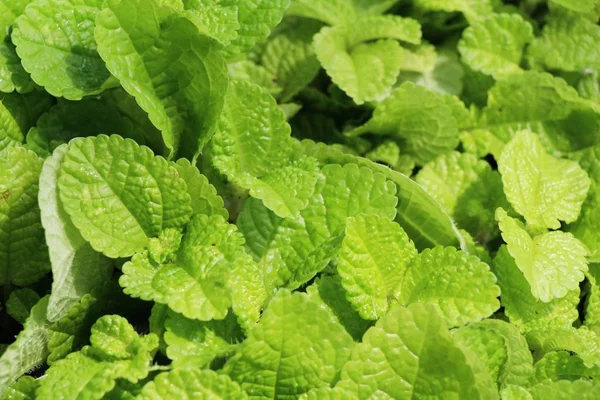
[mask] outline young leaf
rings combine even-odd
[[[498,168],[501,174],[507,198],[517,212],[525,217],[528,227],[533,231],[545,228],[558,229],[561,225],[560,221],[573,222],[577,219],[591,183],[587,173],[574,161],[557,159],[551,156],[544,151],[537,135],[528,131],[519,131],[511,141],[506,145],[498,162]]]
[[[478,21],[465,30],[459,43],[458,48],[464,62],[474,70],[483,72],[498,79],[504,76],[522,72],[520,65],[523,51],[526,44],[532,41],[534,37],[532,26],[517,14],[494,14],[489,17]]]
[[[176,369],[169,372],[163,373],[155,377],[153,381],[146,384],[136,399],[141,400],[147,400],[166,399],[172,397],[175,393],[179,398],[200,399],[234,399],[245,400],[249,397],[240,387],[237,383],[232,381],[229,377],[211,370],[189,369]]]
[[[346,0],[296,0],[292,2],[287,14],[297,16],[318,20],[330,25],[343,25],[351,23],[357,18],[357,11],[352,1]]]
[[[72,141],[61,162],[58,183],[60,199],[65,210],[82,235],[96,250],[111,258],[126,257],[144,249],[149,238],[157,236],[164,228],[181,228],[188,220],[192,212],[190,196],[187,192],[185,182],[179,177],[176,169],[164,159],[153,155],[149,148],[139,146],[134,141],[114,135],[110,136],[101,135]],[[93,211],[99,209],[106,210],[100,214]]]
[[[142,109],[147,112],[154,125],[162,132],[164,141],[172,156],[195,159],[212,135],[223,105],[223,99],[227,86],[226,65],[215,41],[199,33],[193,23],[184,17],[170,15],[153,0],[109,0],[104,10],[98,15],[95,33],[99,52],[111,73],[118,79],[127,92],[134,96]]]
[[[90,292],[95,287],[105,282],[111,275],[113,267],[109,259],[94,250],[91,246],[81,235],[64,209],[60,201],[57,184],[60,164],[68,148],[65,144],[54,150],[54,154],[45,161],[40,177],[39,202],[41,213],[41,221],[45,231],[53,273],[52,291],[50,296],[47,314],[49,321],[53,322],[59,319],[84,295]]]
[[[459,326],[471,322],[475,322],[487,317],[497,310],[500,306],[498,298],[500,291],[496,284],[496,279],[490,270],[488,265],[482,262],[476,257],[450,247],[446,248],[437,247],[433,249],[426,249],[412,261],[394,294],[402,304],[408,304],[420,302],[433,304],[449,327]]]
[[[376,320],[387,312],[389,305],[389,299],[404,275],[408,266],[417,253],[414,245],[399,225],[394,222],[376,215],[368,215],[363,214],[347,219],[345,236],[338,256],[337,271],[341,278],[341,283],[346,291],[346,297],[362,318],[369,320]]]
[[[590,379],[597,380],[600,376],[600,367],[594,366],[590,368],[585,366],[584,362],[578,355],[572,354],[566,351],[553,351],[545,354],[535,365],[535,374],[531,383],[536,384],[544,382],[549,379],[553,381],[568,380],[574,381],[580,379]]]
[[[40,384],[40,381],[30,376],[23,376],[15,382],[8,387],[3,398],[7,400],[36,400],[36,391]]]
[[[427,10],[453,12],[457,11],[462,12],[469,23],[473,23],[481,18],[488,16],[493,13],[493,8],[492,1],[488,0],[416,0],[416,5]]]
[[[97,94],[112,86],[116,86],[116,81],[112,78],[103,61],[98,54],[96,42],[93,35],[96,16],[103,7],[103,0],[35,0],[28,4],[23,14],[16,21],[16,25],[12,35],[12,40],[16,46],[17,53],[21,59],[24,69],[31,74],[33,81],[44,88],[51,94],[57,97],[64,97],[71,100],[79,100],[85,96]]]
[[[28,73],[24,70],[20,60],[16,53],[15,47],[10,36],[11,29],[18,17],[23,14],[27,5],[32,1],[28,0],[0,0],[0,7],[0,91],[9,93],[15,90],[21,93],[31,92],[34,86]]]
[[[569,291],[563,298],[556,298],[548,302],[543,302],[533,296],[530,284],[515,263],[515,261],[505,246],[501,246],[494,260],[494,271],[501,289],[501,304],[504,308],[505,313],[511,323],[518,327],[523,332],[537,328],[570,327],[578,317],[577,306],[580,300],[580,292],[579,288]]]
[[[42,227],[40,216],[40,210],[37,203],[38,195],[38,183],[43,161],[32,152],[21,146],[12,146],[0,151],[0,257],[0,284],[14,284],[23,286],[36,282],[51,269],[48,257],[48,251],[44,238],[44,231]]]
[[[224,208],[224,202],[217,192],[216,188],[210,184],[207,178],[199,172],[198,168],[192,164],[186,159],[179,159],[175,166],[178,172],[180,178],[186,182],[187,190],[192,200],[191,206],[194,214],[204,214],[209,216],[214,215],[220,215],[227,219],[229,216],[228,210]]]
[[[565,399],[594,400],[597,396],[600,386],[597,382],[581,380],[572,381],[564,380],[554,382],[548,381],[538,384],[528,389],[529,398],[533,400],[556,400]]]
[[[547,329],[547,328],[536,329],[528,332],[526,336],[531,349],[534,353],[534,358],[540,358],[549,352],[560,350],[566,350],[572,353],[576,353],[582,360],[585,366],[589,368],[594,367],[600,367],[600,337],[590,330],[585,327],[576,328],[572,327]]]
[[[560,231],[547,232],[537,236],[533,237],[523,228],[519,221],[508,216],[504,209],[498,209],[496,214],[503,238],[507,244],[508,251],[523,274],[531,287],[531,291],[534,297],[544,302],[549,302],[555,298],[562,298],[570,291],[577,289],[584,278],[584,273],[588,268],[588,262],[586,258],[588,252],[584,245],[571,234]]]
[[[334,388],[334,392],[339,392],[339,398],[369,399],[375,396],[400,399],[427,396],[441,397],[446,396],[475,399],[493,399],[497,398],[492,381],[484,366],[456,345],[434,307],[422,304],[414,304],[408,307],[394,305],[388,314],[380,319],[375,326],[369,329],[365,335],[362,342],[355,347],[351,359],[345,364],[341,374],[341,379]],[[439,363],[439,354],[448,354],[447,362]]]
[[[223,372],[239,383],[242,388],[250,397],[261,398],[273,398],[296,397],[312,389],[329,385],[334,382],[342,366],[349,357],[353,346],[353,340],[329,310],[310,300],[304,293],[292,293],[284,290],[279,292],[271,302],[256,327],[249,332],[249,336],[238,348],[235,355],[226,363]]]
[[[3,396],[7,386],[28,371],[43,364],[48,354],[47,344],[48,338],[48,322],[46,318],[46,309],[48,302],[48,296],[43,298],[32,308],[31,313],[24,325],[24,329],[20,332],[16,339],[0,356],[0,396]]]

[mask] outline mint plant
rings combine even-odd
[[[597,185],[600,181],[600,1],[589,0],[0,0],[0,399],[448,399],[597,399],[600,388],[600,213]]]

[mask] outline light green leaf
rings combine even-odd
[[[229,212],[224,207],[224,202],[214,186],[210,184],[207,177],[199,172],[198,168],[190,163],[188,159],[179,159],[174,167],[176,167],[180,178],[186,182],[187,190],[192,200],[191,206],[194,214],[204,214],[209,216],[217,214],[223,216],[226,220],[229,216]]]
[[[518,327],[523,332],[536,328],[567,327],[571,326],[578,317],[577,307],[580,300],[580,291],[578,287],[574,290],[569,291],[564,297],[554,299],[549,302],[543,302],[532,295],[531,287],[523,274],[516,265],[515,261],[508,251],[506,246],[502,246],[494,259],[494,271],[501,289],[501,303],[511,323]]]
[[[141,108],[147,112],[151,121],[162,132],[164,141],[172,156],[196,158],[213,133],[221,111],[227,86],[226,65],[215,41],[198,33],[194,24],[182,16],[169,16],[152,0],[109,0],[105,9],[98,15],[95,33],[99,52],[111,73],[118,79],[127,92],[134,96]]]
[[[3,399],[8,400],[36,400],[36,391],[40,384],[40,381],[30,376],[23,376],[15,382],[8,387],[3,398]]]
[[[350,361],[345,364],[340,379],[333,391],[340,393],[339,398],[367,399],[374,398],[405,399],[426,397],[437,398],[496,399],[497,395],[492,381],[484,366],[455,344],[443,321],[433,306],[421,304],[414,304],[408,307],[394,305],[388,314],[380,319],[375,326],[368,330],[361,343],[355,347]],[[439,362],[439,354],[446,354],[445,362]]]
[[[583,360],[577,355],[571,354],[566,351],[553,351],[545,354],[535,365],[535,374],[532,380],[533,384],[543,383],[550,379],[554,381],[566,380],[573,381],[581,379],[592,379],[597,380],[600,376],[600,367],[596,366],[589,368],[585,366]]]
[[[11,293],[6,302],[6,312],[14,319],[21,324],[24,324],[30,314],[31,308],[40,301],[40,296],[33,290],[29,288],[24,288],[15,290]]]
[[[164,339],[166,343],[166,354],[173,362],[173,368],[190,367],[208,367],[215,358],[230,356],[234,351],[238,342],[244,339],[243,335],[234,315],[230,312],[225,319],[205,322],[189,319],[168,310],[165,325]]]
[[[283,31],[278,31],[276,35],[268,41],[261,58],[262,64],[277,80],[277,84],[283,89],[279,95],[280,103],[289,101],[312,81],[320,70],[320,65],[312,45],[312,38],[318,31],[321,25],[313,21],[300,19],[284,25]]]
[[[416,0],[415,4],[427,10],[452,12],[457,11],[462,12],[466,19],[471,24],[481,18],[491,15],[493,11],[492,1],[488,0]]]
[[[533,400],[565,400],[569,399],[588,400],[593,400],[597,398],[598,392],[600,389],[600,383],[581,380],[573,381],[562,380],[555,382],[546,382],[536,385],[529,389],[530,399]]]
[[[415,247],[401,227],[396,223],[385,218],[374,215],[361,214],[347,219],[345,235],[338,257],[337,266],[337,271],[341,278],[341,283],[346,291],[346,297],[362,318],[369,320],[376,320],[387,312],[389,307],[389,301],[405,273],[409,264],[417,254]]]
[[[229,45],[232,41],[238,37],[238,31],[240,28],[240,24],[238,20],[238,6],[243,0],[178,0],[185,11],[185,16],[191,20],[198,28],[201,32],[216,39],[225,46]]]
[[[314,38],[314,46],[316,55],[332,80],[338,86],[359,105],[369,101],[381,101],[390,95],[392,87],[400,71],[400,66],[403,55],[403,51],[397,41],[389,39],[384,39],[369,43],[362,43],[352,46],[348,41],[348,27],[323,28]]]
[[[501,388],[511,385],[527,385],[533,373],[533,359],[526,340],[514,325],[500,320],[488,319],[465,326],[453,332],[455,340],[461,345],[475,352],[485,363],[492,376]]]
[[[103,0],[36,0],[29,3],[24,12],[16,21],[16,25],[11,37],[25,70],[30,73],[34,82],[43,87],[51,94],[57,97],[64,97],[71,100],[79,100],[85,96],[97,94],[112,86],[116,86],[116,81],[112,78],[103,61],[98,54],[97,45],[93,35],[96,16],[103,7]]]
[[[591,264],[587,275],[588,287],[588,294],[584,304],[585,308],[584,321],[584,325],[597,333],[600,333],[600,270],[598,264]]]
[[[173,398],[174,395],[179,399],[214,400],[223,399],[229,399],[244,400],[248,398],[246,394],[237,383],[233,382],[228,376],[210,370],[190,369],[176,369],[168,372],[160,374],[151,382],[145,385],[142,392],[135,398],[139,400],[159,400]]]
[[[478,321],[489,316],[500,307],[498,298],[500,291],[496,283],[496,279],[490,270],[488,265],[482,262],[476,257],[450,247],[445,248],[437,247],[433,249],[426,249],[410,264],[399,285],[396,289],[395,295],[402,304],[410,304],[420,302],[433,304],[445,321],[447,326],[451,327],[463,325],[469,322]]]
[[[485,243],[499,234],[493,211],[499,207],[509,207],[508,203],[504,194],[502,182],[497,171],[493,171],[487,162],[479,159],[474,154],[453,152],[442,155],[425,165],[419,172],[415,178],[416,182],[432,196],[448,214],[454,217],[458,225],[467,230],[481,243]]]
[[[357,17],[357,10],[352,1],[344,0],[293,0],[286,14],[290,15],[299,16],[318,20],[330,25],[343,25],[353,22]]]
[[[339,323],[331,312],[310,299],[306,294],[284,291],[279,292],[271,302],[256,327],[249,332],[249,336],[238,348],[236,353],[226,364],[223,371],[240,384],[250,397],[258,399],[279,399],[294,398],[314,388],[327,386],[334,382],[342,366],[349,357],[353,346],[353,340]]]
[[[458,56],[453,50],[447,50],[440,47],[440,52],[436,54],[434,48],[430,47],[432,45],[426,44],[424,48],[418,48],[416,52],[404,51],[405,56],[401,67],[402,71],[398,79],[398,83],[409,81],[424,87],[433,92],[441,94],[447,94],[457,96],[463,92],[465,69]]]
[[[552,351],[563,350],[578,354],[586,367],[590,368],[594,366],[600,367],[600,337],[590,330],[585,327],[576,328],[572,327],[567,327],[563,328],[541,328],[533,330],[527,333],[526,337],[530,347],[534,354],[534,358],[539,359],[547,353]]]
[[[323,276],[319,278],[311,285],[307,288],[306,292],[311,300],[321,304],[332,312],[350,335],[354,338],[355,341],[360,341],[364,333],[373,325],[373,321],[364,320],[353,308],[346,298],[346,292],[343,287],[339,275],[332,276]]]
[[[30,0],[1,0],[0,6],[0,91],[9,93],[16,90],[20,93],[30,92],[34,87],[33,83],[21,64],[21,61],[17,55],[15,48],[10,36],[11,29],[19,16],[23,14],[27,5],[32,1]]]
[[[266,263],[271,275],[270,279],[295,288],[312,278],[317,272],[321,271],[336,254],[341,242],[338,238],[342,235],[347,218],[362,213],[374,213],[391,221],[395,215],[395,185],[387,180],[383,175],[353,164],[343,166],[337,165],[328,165],[323,168],[313,195],[310,199],[307,207],[300,212],[300,217],[296,219],[285,219],[278,217],[256,201],[247,201],[237,221],[241,231],[245,236],[249,252],[262,263]]]
[[[0,253],[2,260],[0,264],[0,284],[14,284],[20,286],[32,284],[38,280],[50,270],[50,264],[48,258],[48,250],[45,242],[38,204],[38,183],[43,161],[32,152],[20,146],[16,147],[12,146],[0,151]]]
[[[489,17],[478,21],[466,29],[463,33],[462,38],[458,45],[458,49],[464,62],[474,70],[483,72],[498,79],[506,75],[520,73],[522,70],[520,66],[523,50],[526,44],[532,41],[534,37],[532,26],[517,14],[494,14]]]
[[[525,278],[531,287],[531,291],[534,297],[544,302],[549,302],[555,298],[561,298],[567,295],[569,291],[577,289],[584,278],[584,273],[588,268],[588,262],[586,258],[588,252],[584,245],[571,234],[560,231],[547,232],[533,237],[525,230],[518,220],[509,217],[503,209],[498,209],[496,213],[503,239],[507,244],[508,251],[514,259],[517,266],[523,273]]]
[[[390,136],[399,143],[401,149],[406,153],[414,157],[418,164],[422,165],[455,148],[458,144],[458,126],[457,111],[464,107],[460,101],[447,95],[439,95],[412,83],[404,83],[399,88],[395,89],[389,97],[377,105],[372,118],[364,125],[350,132],[349,135],[353,136],[367,133]]]
[[[235,81],[246,81],[259,86],[266,92],[273,96],[279,95],[282,90],[277,80],[277,76],[263,66],[255,63],[249,60],[244,60],[228,64],[228,70],[230,78]]]
[[[600,262],[600,232],[597,228],[600,224],[600,207],[599,200],[600,190],[598,186],[600,183],[600,145],[585,150],[576,155],[580,165],[587,173],[591,179],[591,184],[587,198],[582,206],[579,218],[565,228],[585,244],[591,252],[589,259],[592,262]]]
[[[570,9],[577,12],[586,13],[593,11],[595,6],[597,5],[597,0],[550,0],[554,3]]]
[[[57,184],[61,160],[67,151],[67,145],[62,145],[54,151],[54,154],[45,161],[40,177],[39,200],[39,205],[41,213],[41,221],[45,231],[46,241],[48,245],[53,277],[52,288],[47,312],[49,321],[55,321],[59,319],[84,295],[110,278],[113,268],[110,260],[94,250],[91,246],[81,235],[64,209],[59,199]]]
[[[13,382],[28,371],[43,364],[48,354],[47,344],[48,338],[48,322],[46,319],[46,309],[48,302],[48,297],[46,296],[39,301],[32,309],[29,317],[24,324],[24,328],[19,334],[14,342],[10,344],[0,357],[0,397],[3,396],[9,384]]]
[[[543,28],[542,35],[534,40],[529,49],[529,55],[533,60],[549,69],[556,69],[568,71],[581,71],[588,68],[596,69],[600,67],[600,51],[595,44],[600,38],[600,28],[596,23],[589,20],[586,15],[574,15],[570,13],[561,13],[553,18]],[[575,4],[575,1],[564,1],[562,2]]]
[[[46,92],[42,91],[35,91],[24,94],[16,93],[0,94],[2,104],[10,114],[24,136],[32,127],[37,124],[38,119],[55,103],[56,99]]]
[[[591,182],[586,172],[574,161],[558,159],[553,157],[545,152],[537,135],[528,131],[519,131],[505,147],[498,161],[498,168],[501,173],[507,199],[518,213],[525,217],[528,228],[535,231],[546,228],[557,229],[561,226],[561,220],[568,223],[576,221],[581,209],[582,204],[586,198]]]
[[[111,258],[126,257],[143,250],[149,238],[157,236],[164,228],[180,228],[187,222],[192,212],[190,196],[187,192],[185,183],[178,175],[176,168],[160,157],[155,157],[148,148],[140,146],[133,141],[115,135],[111,136],[100,136],[74,140],[70,144],[62,160],[59,173],[58,188],[63,207],[81,234],[96,250]],[[96,213],[98,209],[105,210],[102,214]]]
[[[347,38],[347,46],[351,48],[361,43],[379,39],[393,39],[417,45],[421,40],[421,29],[420,25],[416,20],[409,18],[405,18],[395,15],[374,15],[362,17],[352,23],[352,29],[346,30]]]

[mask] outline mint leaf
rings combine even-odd
[[[600,374],[600,367],[595,366],[591,368],[586,367],[582,359],[577,355],[573,355],[566,351],[547,352],[535,365],[535,374],[532,380],[535,384],[546,382],[549,378],[553,381],[567,380],[574,381],[580,379],[598,379],[598,374]]]
[[[347,293],[346,297],[356,311],[365,319],[376,320],[387,312],[389,305],[389,301],[412,259],[418,254],[414,245],[399,225],[394,222],[375,215],[358,215],[360,216],[347,218],[345,236],[338,256],[337,271],[341,278],[341,283]]]
[[[462,12],[469,23],[472,23],[483,17],[490,15],[493,11],[492,1],[488,0],[417,0],[415,4],[427,10],[452,12],[457,11]]]
[[[2,0],[0,3],[0,29],[0,55],[0,91],[8,93],[15,91],[22,93],[30,92],[34,85],[26,71],[24,70],[20,60],[16,53],[15,47],[11,39],[10,32],[17,18],[24,13],[26,7],[31,0]]]
[[[58,190],[63,207],[75,226],[94,249],[112,258],[131,256],[144,248],[149,238],[156,236],[165,228],[180,228],[187,222],[192,211],[190,197],[186,190],[185,182],[179,177],[174,166],[161,158],[155,157],[148,148],[139,146],[134,141],[115,136],[100,136],[75,140],[71,142],[61,162],[58,181]],[[87,210],[99,208],[110,210],[109,214],[89,214]]]
[[[534,36],[532,26],[517,14],[495,14],[487,18],[478,21],[465,30],[459,43],[458,48],[464,62],[474,70],[489,74],[496,78],[521,72],[522,70],[520,66],[523,50],[526,44],[532,41]],[[495,39],[502,36],[502,41]]]
[[[544,151],[537,135],[528,131],[518,131],[510,142],[506,145],[498,162],[498,168],[502,176],[506,195],[508,200],[517,212],[525,217],[528,228],[534,231],[545,228],[558,229],[560,225],[560,221],[573,222],[577,219],[590,186],[591,182],[585,171],[575,161],[556,159]]]
[[[211,184],[206,176],[201,174],[197,167],[192,164],[186,159],[179,159],[175,166],[178,172],[180,178],[184,180],[186,184],[188,193],[193,200],[191,205],[194,214],[220,215],[228,219],[229,213],[224,207],[224,202],[217,192],[217,189]]]
[[[122,1],[112,0],[107,2],[107,7],[98,15],[95,36],[98,43],[98,50],[108,69],[120,82],[124,89],[134,97],[142,109],[147,112],[151,121],[162,132],[163,138],[171,156],[196,158],[213,133],[223,105],[223,98],[227,85],[225,61],[219,51],[217,43],[203,35],[199,34],[195,25],[186,18],[170,15],[153,0],[148,1],[130,0]],[[113,52],[118,46],[119,52]]]
[[[239,384],[251,397],[264,398],[296,397],[314,388],[327,386],[334,382],[342,366],[349,357],[353,346],[352,338],[337,321],[331,312],[312,301],[304,294],[281,290],[272,300],[260,321],[226,364],[223,371]]]
[[[6,311],[10,316],[21,324],[24,324],[30,314],[31,308],[40,301],[40,296],[34,291],[28,288],[24,288],[13,291],[6,302]]]
[[[94,38],[95,17],[103,7],[103,0],[35,0],[28,4],[23,14],[16,21],[16,25],[11,37],[25,70],[30,73],[34,82],[43,87],[51,94],[57,97],[64,97],[71,100],[79,100],[85,96],[97,94],[110,87],[116,86],[116,81],[112,78],[103,61],[98,54],[97,44]]]
[[[600,366],[600,338],[592,331],[584,327],[577,328],[569,327],[567,328],[539,329],[533,330],[527,333],[527,339],[535,358],[540,358],[545,354],[552,351],[563,350],[578,354],[586,367]]]

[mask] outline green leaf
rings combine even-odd
[[[526,340],[515,326],[507,322],[499,320],[488,319],[462,327],[453,332],[455,340],[461,345],[475,352],[480,359],[484,361],[494,380],[498,382],[500,389],[509,385],[527,385],[533,373],[533,359]]]
[[[437,11],[456,12],[454,11],[462,12],[466,19],[471,24],[480,19],[481,18],[491,15],[493,11],[492,1],[488,0],[416,0],[415,2],[417,6],[421,7],[427,10]]]
[[[208,367],[215,358],[230,356],[234,351],[238,342],[244,339],[243,335],[234,315],[230,312],[224,320],[214,320],[206,322],[188,319],[172,311],[168,311],[165,326],[166,330],[164,336],[167,347],[166,354],[173,362],[173,368],[198,367]]]
[[[29,288],[25,288],[21,289],[17,289],[11,293],[6,302],[6,312],[14,319],[21,324],[24,324],[30,314],[31,308],[40,301],[40,296],[33,290]]]
[[[407,154],[413,156],[418,164],[422,165],[445,153],[450,151],[458,145],[458,126],[457,111],[465,107],[458,100],[449,96],[436,94],[420,86],[410,83],[404,83],[399,88],[395,89],[389,97],[377,105],[373,116],[366,124],[348,133],[352,136],[368,133],[389,136],[399,143],[400,148]]]
[[[529,56],[533,61],[553,70],[580,71],[590,68],[596,69],[600,67],[600,52],[595,44],[600,38],[600,28],[596,23],[589,20],[586,15],[575,15],[571,13],[562,13],[551,19],[543,28],[542,35],[534,40],[529,49]],[[573,1],[567,2],[563,3],[577,3]]]
[[[588,294],[584,304],[585,309],[584,320],[584,325],[597,333],[600,333],[600,284],[599,286],[600,271],[597,264],[591,264],[587,275],[588,289]]]
[[[578,317],[577,307],[580,300],[580,291],[578,287],[570,291],[563,298],[556,298],[548,302],[544,302],[534,297],[530,285],[505,246],[501,246],[494,260],[494,271],[501,289],[501,303],[511,323],[518,327],[522,332],[537,328],[570,327]]]
[[[479,160],[474,154],[453,152],[442,155],[425,165],[419,172],[415,178],[416,182],[432,196],[448,214],[454,217],[458,225],[467,230],[481,243],[485,243],[499,234],[493,211],[499,207],[508,208],[508,203],[504,194],[502,182],[499,173],[492,170],[489,164],[483,160]]]
[[[413,258],[417,255],[417,251],[407,235],[397,223],[376,215],[363,215],[347,218],[345,236],[338,256],[337,271],[341,278],[341,283],[346,291],[346,297],[362,318],[369,320],[376,320],[387,312],[389,307],[389,301]]]
[[[33,83],[27,72],[24,70],[20,60],[16,53],[15,47],[11,39],[11,30],[17,18],[24,13],[26,7],[32,0],[1,0],[0,6],[0,91],[8,93],[16,90],[20,93],[24,93],[32,91],[34,87]]]
[[[550,0],[554,3],[570,9],[577,12],[586,13],[593,11],[595,6],[596,6],[597,2],[596,0]]]
[[[142,392],[135,398],[141,400],[156,400],[172,398],[174,395],[182,399],[212,400],[223,399],[235,399],[244,400],[248,398],[246,394],[237,383],[233,382],[229,377],[210,370],[190,369],[176,369],[168,372],[160,374],[151,382],[145,385]]]
[[[566,380],[573,381],[580,379],[592,379],[597,380],[600,374],[600,367],[596,366],[589,368],[585,366],[583,360],[577,355],[573,355],[566,351],[553,351],[545,354],[535,365],[535,374],[532,380],[533,384],[543,383],[550,379],[554,381]]]
[[[537,135],[528,131],[519,131],[505,147],[498,161],[498,168],[501,173],[507,199],[518,213],[524,216],[528,227],[533,231],[546,228],[557,229],[561,226],[560,220],[568,223],[576,221],[587,195],[591,182],[587,174],[575,161],[558,159],[553,157],[545,152]]]
[[[598,186],[600,183],[600,146],[595,146],[576,155],[580,165],[591,179],[591,184],[587,198],[581,207],[581,211],[578,219],[566,227],[566,230],[570,232],[585,244],[591,252],[589,259],[592,262],[600,262],[600,233],[596,227],[600,226],[600,205],[598,205],[600,192]]]
[[[225,46],[229,45],[231,41],[237,38],[240,25],[238,18],[239,5],[243,0],[177,0],[185,11],[185,16],[193,22],[201,32],[216,39]]]
[[[343,25],[353,22],[357,17],[357,11],[352,1],[344,0],[293,0],[287,14],[291,15],[304,17],[318,20],[330,25]]]
[[[516,74],[522,71],[520,65],[524,47],[534,39],[532,26],[517,14],[494,14],[489,17],[478,21],[465,30],[459,43],[458,48],[464,62],[475,71],[480,71],[492,76],[497,79],[507,75]]]
[[[584,245],[571,234],[560,231],[547,232],[533,237],[525,230],[520,222],[516,219],[509,217],[503,209],[498,209],[496,214],[503,238],[507,244],[508,251],[523,274],[530,286],[533,297],[544,302],[549,302],[555,298],[561,298],[579,287],[579,283],[584,279],[584,274],[588,269],[588,262],[586,258],[588,252]]]
[[[317,272],[321,271],[336,254],[347,218],[362,213],[373,213],[390,220],[394,218],[396,201],[394,194],[396,189],[394,184],[386,180],[385,176],[354,164],[349,164],[342,167],[338,165],[328,165],[323,168],[313,195],[309,200],[308,206],[300,212],[300,216],[296,219],[278,217],[256,201],[247,201],[238,219],[240,230],[245,236],[249,251],[255,258],[268,265],[274,281],[280,280],[291,288],[295,288],[312,278]]]
[[[38,280],[50,270],[50,264],[48,260],[48,250],[45,243],[38,204],[38,183],[42,166],[42,160],[34,153],[20,146],[16,147],[12,146],[0,151],[0,253],[2,260],[0,264],[0,284],[14,284],[20,286],[32,284]]]
[[[70,144],[61,162],[58,183],[59,194],[64,208],[75,226],[94,249],[112,258],[132,256],[135,252],[143,250],[149,238],[157,236],[164,228],[180,228],[187,222],[192,212],[190,197],[186,190],[185,182],[179,177],[175,167],[162,158],[154,156],[148,148],[137,145],[134,141],[115,136],[101,136],[74,140]],[[107,210],[102,215],[94,211],[99,209]]]
[[[428,397],[446,398],[493,399],[497,398],[492,381],[484,366],[455,344],[443,321],[433,306],[416,304],[406,307],[394,305],[388,314],[380,319],[375,326],[368,330],[361,343],[355,347],[351,360],[345,364],[340,379],[333,391],[339,393],[339,398],[368,399],[373,397],[402,399]],[[444,362],[439,362],[439,354],[448,355]]]
[[[3,398],[7,400],[36,400],[36,391],[40,384],[40,381],[30,376],[23,376],[15,382],[8,387]]]
[[[43,364],[48,354],[47,344],[48,338],[48,322],[46,319],[46,309],[48,302],[48,297],[46,296],[39,301],[32,309],[30,315],[24,324],[24,328],[19,334],[14,342],[10,344],[0,357],[0,396],[3,396],[9,384],[13,382],[28,371]]]
[[[16,93],[1,94],[2,104],[10,114],[24,136],[30,129],[36,125],[39,118],[46,112],[47,112],[54,103],[56,99],[46,92],[42,91],[35,91],[24,94]]]
[[[437,247],[433,249],[426,249],[410,264],[399,285],[396,289],[395,295],[403,305],[421,302],[433,304],[445,321],[447,326],[451,327],[463,325],[469,322],[478,321],[489,316],[500,307],[498,298],[500,291],[496,284],[496,279],[490,270],[488,265],[482,262],[476,257],[450,247],[445,248]]]
[[[232,81],[246,81],[259,86],[266,92],[273,96],[277,96],[281,93],[282,89],[279,85],[277,76],[263,66],[255,63],[249,60],[243,60],[237,62],[228,64],[228,68],[229,76]]]
[[[215,41],[199,33],[193,23],[184,17],[170,15],[153,0],[109,0],[105,9],[98,15],[95,33],[99,52],[111,73],[116,77],[127,92],[134,96],[142,109],[147,112],[151,121],[161,131],[170,155],[195,159],[212,135],[222,109],[227,86],[226,65]]]
[[[312,301],[322,304],[322,306],[330,310],[344,327],[349,334],[353,337],[355,341],[360,341],[364,333],[373,325],[372,321],[365,320],[353,309],[352,305],[346,298],[346,292],[343,287],[340,277],[337,275],[332,276],[323,276],[315,280],[315,282],[307,288],[306,292]]]
[[[243,249],[244,240],[234,225],[228,224],[221,215],[208,216],[197,213],[188,224],[179,250],[175,258],[156,268],[144,253],[140,253],[123,266],[123,274],[119,281],[125,292],[131,296],[166,304],[173,310],[182,314],[188,318],[206,321],[225,318],[232,303],[228,282],[230,272],[237,263],[253,262]]]
[[[229,216],[228,210],[224,208],[224,202],[214,186],[210,184],[208,178],[200,173],[197,167],[193,165],[186,159],[179,159],[174,167],[176,167],[180,178],[186,182],[187,190],[192,200],[192,209],[194,214],[204,214],[209,216],[214,215],[222,215],[226,220]]]
[[[563,328],[541,328],[533,330],[527,333],[526,337],[530,347],[534,354],[534,358],[540,359],[544,355],[549,352],[560,350],[565,350],[579,355],[583,361],[584,365],[589,368],[595,366],[600,368],[600,337],[590,330],[585,327],[576,328],[572,327],[567,327]]]
[[[403,52],[397,41],[390,39],[384,39],[369,43],[362,43],[352,46],[349,42],[349,28],[342,26],[333,28],[324,28],[314,37],[314,46],[315,52],[320,62],[334,83],[338,86],[359,105],[369,101],[380,101],[389,96],[399,73]]]
[[[265,399],[294,398],[314,388],[327,386],[334,382],[342,366],[349,357],[353,346],[353,340],[339,323],[331,312],[301,293],[291,293],[284,290],[279,292],[271,302],[256,327],[249,332],[249,336],[238,348],[236,353],[226,364],[223,371],[241,386],[252,398]]]
[[[541,383],[530,388],[529,392],[531,400],[560,400],[565,399],[594,400],[597,396],[600,385],[596,382],[584,381],[582,380],[572,381],[561,380],[563,381]]]
[[[97,94],[112,86],[116,86],[116,81],[112,78],[103,61],[98,54],[97,45],[93,35],[96,17],[103,6],[103,0],[36,0],[29,3],[24,12],[16,21],[16,25],[11,37],[25,70],[30,73],[34,82],[43,87],[51,94],[57,97],[64,97],[71,100],[79,100],[85,96]]]
[[[52,266],[53,284],[47,312],[49,321],[55,321],[59,319],[84,295],[90,292],[95,287],[105,282],[112,273],[113,267],[109,259],[96,252],[77,230],[60,202],[57,184],[61,161],[67,151],[67,145],[61,145],[45,162],[40,176],[39,203],[41,214],[41,221],[44,228]]]

